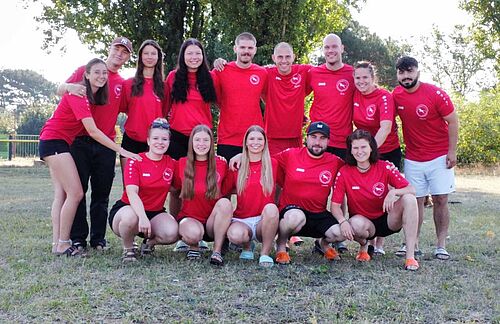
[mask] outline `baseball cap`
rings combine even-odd
[[[329,127],[326,123],[319,121],[315,122],[312,122],[309,126],[307,130],[307,135],[310,135],[314,133],[320,133],[324,135],[329,138],[330,136],[330,131]]]
[[[120,45],[124,46],[131,54],[133,52],[132,43],[128,38],[122,36],[120,37],[115,38],[111,44],[111,46],[114,45]]]

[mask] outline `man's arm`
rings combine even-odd
[[[448,130],[449,144],[447,158],[447,168],[452,168],[456,165],[457,161],[457,153],[456,155],[458,139],[459,120],[456,111],[454,111],[443,118],[448,124]]]

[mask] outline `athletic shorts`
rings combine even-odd
[[[255,216],[253,217],[241,218],[237,218],[233,217],[231,221],[231,223],[237,222],[242,223],[248,226],[250,229],[252,233],[251,240],[253,240],[258,241],[256,235],[256,230],[258,223],[262,220],[262,216]]]
[[[389,228],[387,220],[389,214],[385,213],[379,217],[375,219],[369,219],[373,224],[375,228],[375,234],[371,237],[368,238],[368,240],[372,240],[376,237],[385,237],[401,231],[401,228],[395,231]]]
[[[299,209],[305,214],[306,218],[306,222],[302,228],[296,233],[293,233],[293,236],[300,236],[316,238],[321,238],[325,237],[325,233],[334,225],[338,224],[338,222],[334,216],[330,212],[326,210],[322,212],[318,213],[313,213],[303,209],[298,206],[294,205],[289,205],[280,210],[280,220],[284,217],[285,213],[293,209]]]
[[[189,137],[177,131],[170,129],[171,136],[170,137],[170,143],[166,154],[173,158],[173,159],[178,160],[182,157],[186,157],[188,150]]]
[[[116,214],[122,207],[128,206],[130,205],[125,203],[121,200],[118,200],[113,206],[110,211],[109,213],[108,222],[110,226],[110,227],[113,231],[113,221]],[[166,211],[164,207],[162,210],[156,211],[145,211],[146,215],[147,216],[149,220],[151,220],[156,216],[159,214],[163,213]],[[145,236],[142,232],[137,234],[138,236],[143,237]]]
[[[428,194],[435,195],[443,195],[451,193],[455,191],[454,169],[448,169],[446,166],[446,154],[430,161],[422,162],[418,162],[406,159],[404,161],[404,170],[405,178],[416,188],[416,198],[424,197]]]
[[[121,147],[126,150],[130,152],[138,154],[143,152],[147,152],[149,149],[148,143],[140,142],[130,138],[125,132],[123,135]],[[124,157],[120,155],[120,159]]]
[[[386,160],[394,164],[399,171],[402,171],[401,167],[402,155],[401,149],[398,146],[398,148],[388,152],[384,153],[380,153],[380,159],[382,160]]]
[[[271,157],[289,148],[298,148],[302,147],[303,143],[303,141],[301,137],[296,137],[298,138],[268,138],[268,144]]]
[[[335,155],[340,158],[344,161],[345,161],[346,157],[347,149],[345,148],[340,148],[328,146],[326,151]]]
[[[202,224],[204,232],[202,239],[203,240],[207,242],[213,242],[214,240],[214,238],[209,236],[207,233],[207,230],[206,223],[202,223],[198,220],[194,218],[187,216],[185,216],[177,220],[180,225],[180,223],[181,221],[186,218],[190,218],[199,222]]]
[[[236,155],[240,153],[242,153],[242,148],[241,146],[237,146],[222,144],[218,144],[217,147],[217,155],[224,157],[229,164],[230,159]]]
[[[42,161],[45,157],[59,154],[64,153],[69,153],[70,149],[69,145],[66,141],[59,139],[54,139],[50,140],[40,140],[39,143],[39,152],[40,158]]]

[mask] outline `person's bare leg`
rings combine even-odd
[[[260,236],[262,244],[261,255],[269,255],[270,251],[271,251],[274,239],[278,230],[279,222],[279,212],[277,207],[273,204],[267,204],[264,208],[262,214],[262,218],[261,222],[257,226],[257,236]]]
[[[279,229],[277,243],[277,251],[282,252],[286,251],[286,243],[289,237],[293,234],[299,231],[305,225],[306,221],[305,215],[301,210],[297,209],[293,209],[286,212],[283,219],[280,220],[279,225]]]
[[[217,202],[209,218],[208,218],[206,226],[208,234],[214,238],[213,252],[221,253],[223,243],[226,238],[227,231],[231,223],[232,215],[232,206],[230,201],[225,198],[220,198]]]
[[[450,218],[448,206],[448,195],[432,195],[434,205],[433,208],[433,216],[434,220],[437,239],[437,247],[446,248],[446,238],[448,233]]]

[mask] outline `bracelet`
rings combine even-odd
[[[340,226],[344,223],[347,222],[347,219],[344,219],[343,221],[339,223],[339,227]]]

